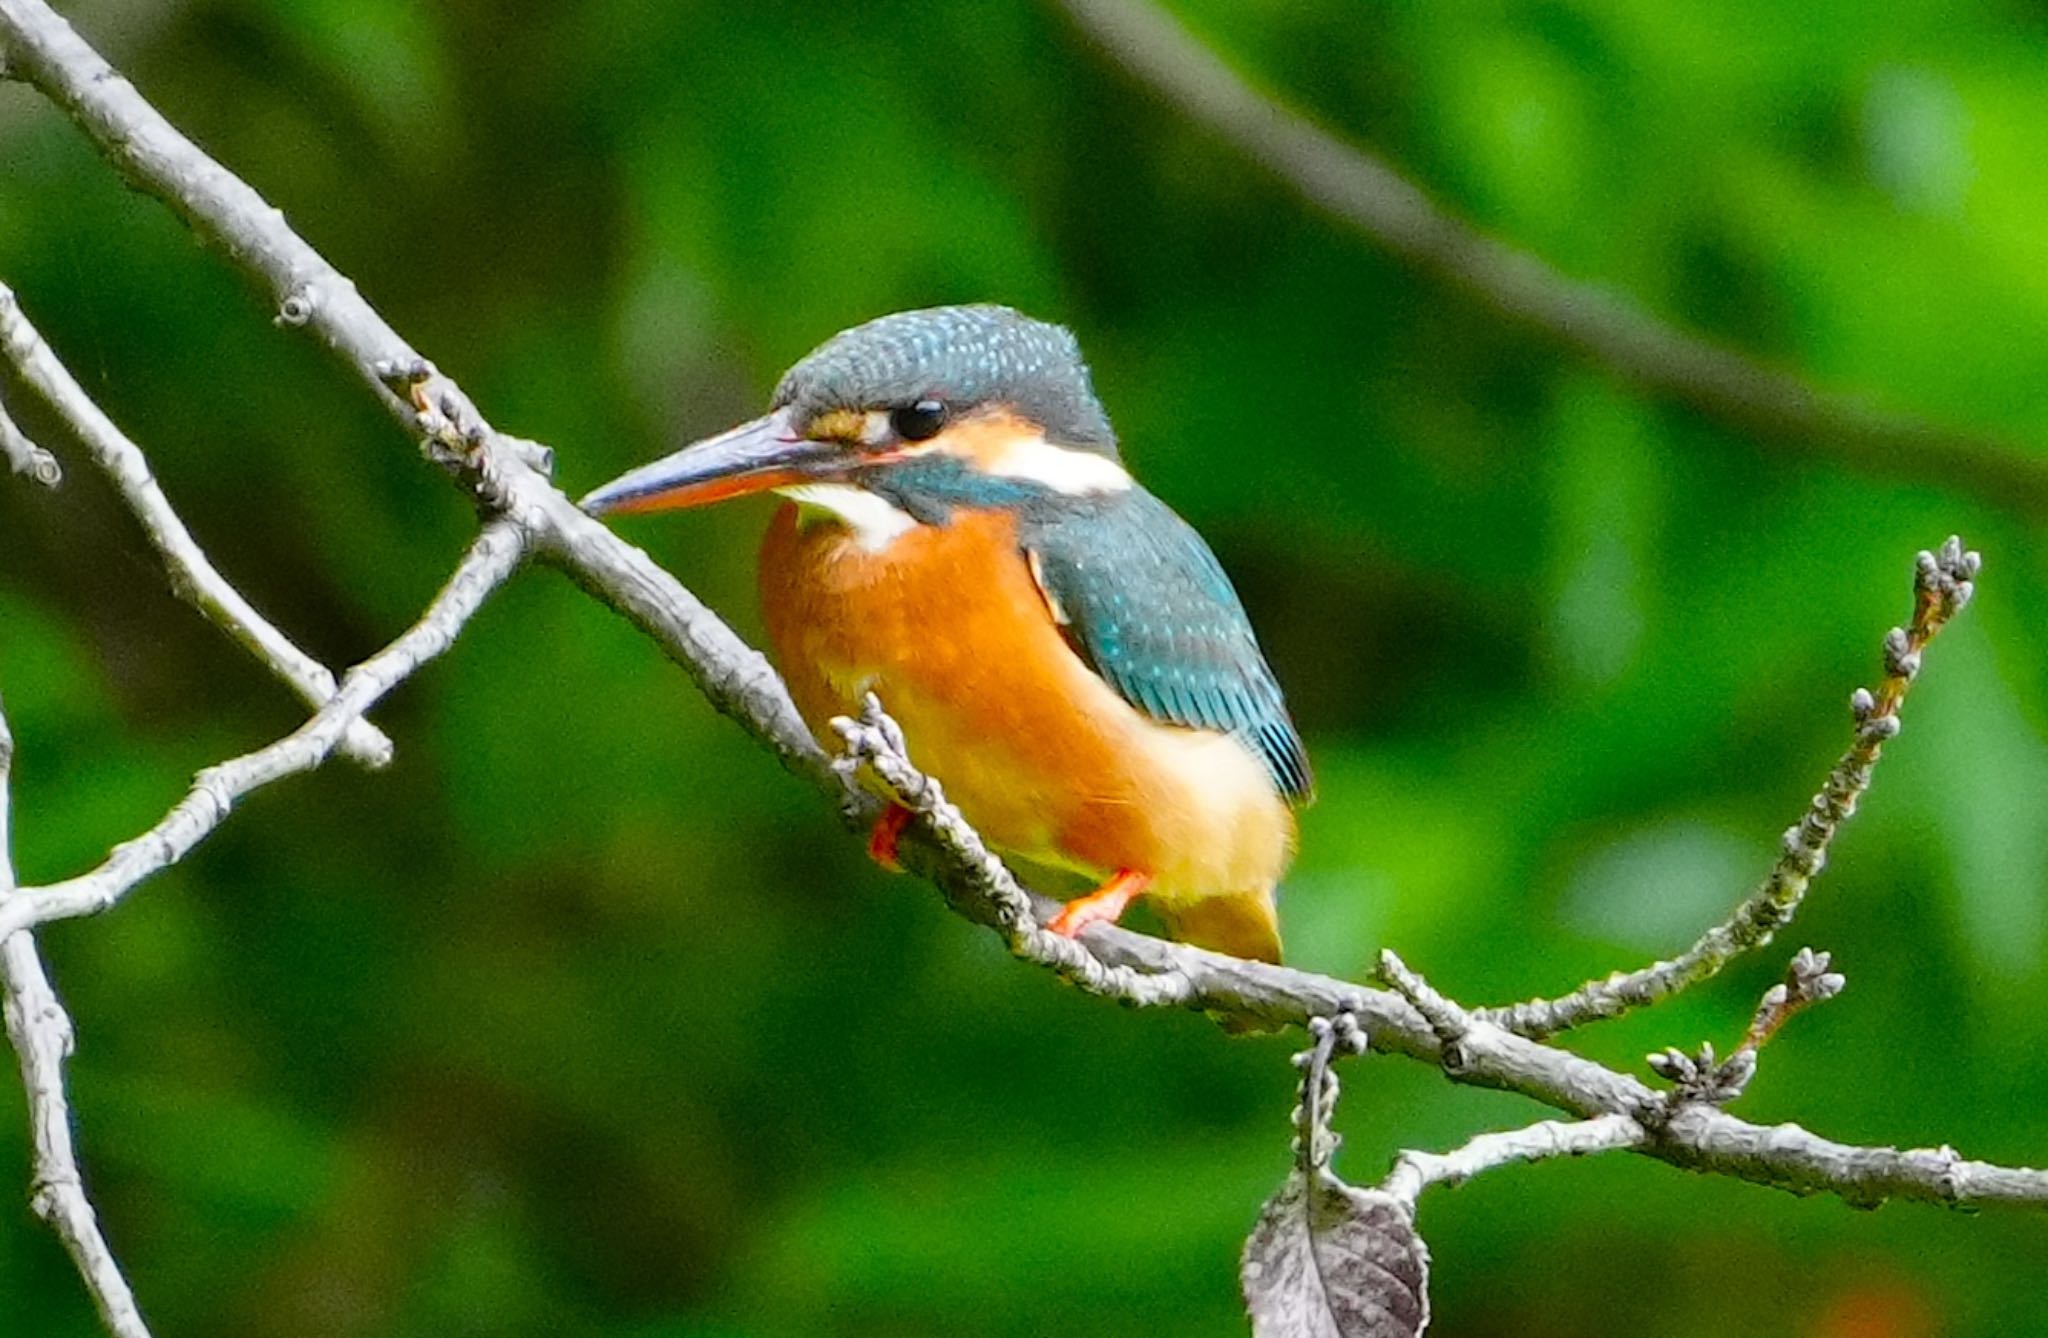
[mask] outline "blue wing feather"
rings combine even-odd
[[[1227,576],[1202,538],[1164,503],[1135,486],[1087,508],[1058,508],[1027,515],[1019,536],[1076,652],[1127,701],[1158,721],[1239,735],[1262,758],[1281,792],[1294,801],[1307,801],[1313,782],[1304,749],[1239,599]]]

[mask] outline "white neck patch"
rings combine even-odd
[[[1132,486],[1131,476],[1114,460],[1094,452],[1058,446],[1036,435],[1008,442],[986,467],[989,474],[1038,483],[1064,495],[1082,495],[1126,491]]]
[[[881,552],[896,539],[917,526],[914,518],[881,497],[862,489],[845,484],[811,483],[776,489],[780,494],[797,503],[800,509],[800,522],[823,520],[839,523],[851,531],[857,543],[868,552]]]

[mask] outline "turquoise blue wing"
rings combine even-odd
[[[1281,792],[1298,803],[1311,797],[1313,781],[1304,748],[1242,605],[1227,576],[1203,539],[1162,502],[1138,487],[1129,491],[1026,517],[1019,536],[1055,616],[1075,651],[1128,702],[1158,721],[1238,735],[1262,758]]]

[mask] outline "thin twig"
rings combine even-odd
[[[31,934],[22,930],[0,940],[0,989],[4,989],[4,1026],[17,1055],[28,1104],[34,1167],[30,1205],[57,1233],[109,1332],[120,1338],[150,1338],[130,1289],[102,1233],[84,1187],[74,1147],[62,1068],[73,1047],[74,1027],[50,983]],[[4,711],[0,708],[0,905],[16,894],[9,825],[13,741]]]
[[[4,401],[0,401],[0,458],[13,473],[28,478],[46,488],[56,487],[62,481],[62,468],[55,456],[27,437],[6,410]]]
[[[1441,1040],[1449,1045],[1472,1031],[1473,1016],[1460,1005],[1440,993],[1390,949],[1383,949],[1379,956],[1375,975],[1407,1000],[1425,1018]]]
[[[528,549],[527,532],[510,519],[493,522],[483,530],[420,620],[384,649],[348,672],[336,694],[299,729],[266,747],[198,772],[186,796],[149,830],[115,848],[96,870],[62,882],[21,890],[0,903],[0,935],[56,920],[105,911],[141,882],[177,862],[224,821],[236,800],[265,785],[315,768],[335,750],[348,724],[423,664],[445,651],[470,617],[519,564]]]
[[[1792,960],[1783,979],[1766,990],[1747,1030],[1738,1047],[1738,1051],[1760,1051],[1794,1015],[1813,1005],[1837,997],[1846,986],[1846,976],[1832,969],[1832,954],[1803,947]]]
[[[328,669],[303,651],[261,615],[215,567],[188,530],[157,483],[142,450],[115,425],[72,376],[28,320],[12,291],[0,282],[0,354],[71,428],[96,466],[110,479],[135,515],[169,571],[172,590],[235,639],[316,709],[333,696],[336,682]],[[351,759],[373,768],[387,764],[392,756],[392,741],[366,719],[352,722],[341,748]]]
[[[1679,957],[1588,983],[1566,996],[1485,1010],[1482,1015],[1519,1034],[1540,1038],[1592,1021],[1623,1015],[1711,977],[1735,956],[1764,944],[1794,917],[1808,887],[1824,866],[1828,847],[1867,789],[1884,744],[1900,732],[1899,710],[1920,667],[1923,649],[1970,599],[1982,561],[1953,535],[1935,552],[1922,551],[1915,560],[1915,606],[1909,627],[1891,629],[1883,645],[1884,676],[1876,693],[1860,688],[1851,696],[1854,738],[1799,821],[1784,833],[1780,858],[1764,881],[1724,922],[1713,927]]]
[[[1718,1106],[1728,1104],[1743,1095],[1756,1073],[1761,1049],[1796,1012],[1833,997],[1844,988],[1846,978],[1830,969],[1831,955],[1802,948],[1789,966],[1784,980],[1766,989],[1742,1039],[1726,1059],[1718,1059],[1712,1043],[1703,1043],[1692,1055],[1673,1047],[1648,1055],[1647,1061],[1652,1070],[1674,1085],[1673,1103],[1701,1102]]]
[[[1565,1156],[1584,1156],[1612,1150],[1640,1148],[1649,1135],[1636,1120],[1624,1114],[1609,1114],[1578,1122],[1542,1121],[1517,1130],[1483,1133],[1448,1153],[1438,1154],[1415,1150],[1402,1150],[1379,1189],[1412,1207],[1423,1192],[1438,1185],[1456,1186],[1485,1171],[1511,1164]]]
[[[1293,1149],[1298,1170],[1305,1176],[1328,1170],[1342,1139],[1331,1127],[1342,1085],[1332,1064],[1339,1051],[1362,1055],[1369,1049],[1369,1038],[1351,1014],[1341,1012],[1333,1017],[1312,1017],[1306,1026],[1311,1040],[1310,1047],[1293,1055],[1293,1063],[1302,1070],[1294,1116],[1295,1134]]]
[[[1665,323],[1609,288],[1569,277],[1541,259],[1484,233],[1458,218],[1380,159],[1334,136],[1247,82],[1168,13],[1148,0],[1058,0],[1074,21],[1131,74],[1291,186],[1310,203],[1363,232],[1397,255],[1647,389],[1672,397],[1736,424],[1888,476],[1955,483],[1996,504],[2036,512],[2048,505],[2048,471],[2023,445],[1874,410],[1856,397],[1817,390],[1799,378]]]

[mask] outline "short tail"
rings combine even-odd
[[[1242,958],[1279,964],[1282,950],[1273,892],[1269,889],[1261,892],[1209,896],[1171,906],[1154,903],[1172,937],[1193,945]]]

